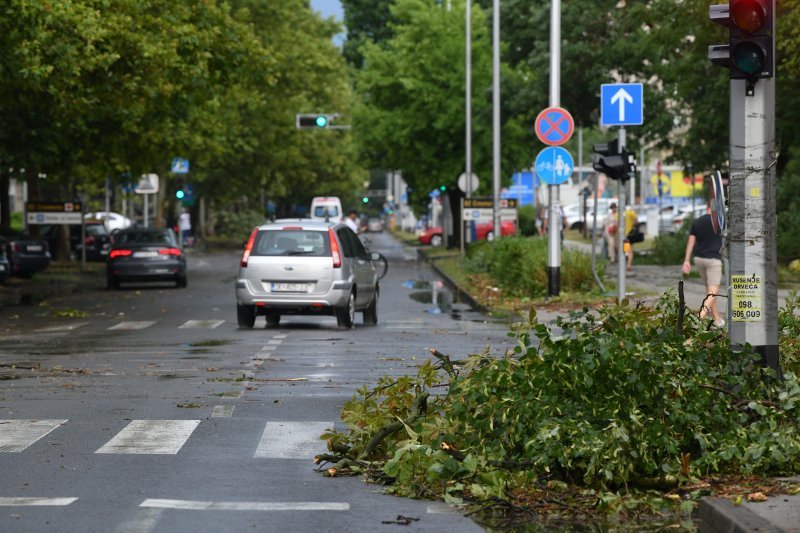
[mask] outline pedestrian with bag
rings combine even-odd
[[[618,222],[617,207],[616,203],[611,203],[609,209],[609,211],[604,220],[603,231],[604,240],[606,245],[608,256],[611,264],[615,264],[617,260],[617,240]]]
[[[722,276],[722,263],[721,256],[722,240],[721,235],[715,232],[713,226],[711,218],[711,206],[706,204],[706,213],[693,222],[687,242],[682,270],[683,274],[690,274],[691,268],[690,258],[694,255],[694,263],[705,285],[707,295],[699,315],[701,319],[707,317],[710,312],[715,325],[721,328],[725,327],[725,321],[718,311],[716,297],[720,287]]]
[[[624,213],[625,227],[625,241],[628,245],[625,250],[627,258],[627,271],[632,271],[633,257],[633,245],[644,240],[644,235],[638,230],[638,216],[631,206],[627,205]]]

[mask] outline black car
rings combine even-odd
[[[187,287],[186,261],[172,229],[139,229],[124,229],[114,234],[107,261],[107,285],[109,289],[118,289],[121,282],[175,281],[177,287],[182,288]]]
[[[68,225],[70,253],[70,258],[80,260],[82,255],[82,248],[86,247],[86,261],[105,261],[110,248],[110,234],[102,221],[86,219],[85,223],[83,245],[81,241],[81,225]],[[62,226],[56,225],[42,226],[41,234],[48,243],[50,250],[56,251],[61,234]]]
[[[52,261],[47,242],[41,239],[35,239],[24,233],[6,228],[0,228],[0,246],[5,252],[9,265],[11,275],[22,277],[30,277],[35,273],[46,269]]]

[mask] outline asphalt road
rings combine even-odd
[[[478,525],[443,504],[390,497],[358,478],[326,478],[316,471],[312,456],[326,449],[318,435],[327,427],[343,428],[339,415],[341,406],[361,386],[374,384],[380,376],[413,373],[431,346],[459,358],[489,347],[498,355],[509,343],[505,325],[491,322],[452,299],[431,270],[386,234],[371,234],[371,248],[389,257],[389,272],[382,282],[378,326],[362,326],[360,313],[354,330],[338,330],[334,317],[285,317],[279,327],[266,327],[261,317],[252,331],[237,328],[233,287],[240,253],[188,253],[189,288],[126,286],[120,291],[105,291],[103,275],[92,278],[81,291],[26,294],[25,287],[6,288],[0,313],[0,531],[198,532],[203,531],[397,531],[398,515],[415,518],[403,531],[482,531]]]

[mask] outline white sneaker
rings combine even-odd
[[[726,323],[724,319],[720,318],[720,319],[714,322],[715,326],[721,329],[723,329],[726,327]]]

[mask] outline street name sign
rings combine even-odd
[[[574,161],[570,153],[564,148],[555,146],[551,146],[540,151],[536,158],[534,167],[537,175],[542,182],[549,185],[559,185],[565,183],[571,175],[574,169]]]
[[[550,146],[557,146],[566,143],[572,136],[574,129],[574,122],[570,113],[565,109],[558,107],[549,107],[540,112],[534,123],[534,128],[537,138],[543,143]]]
[[[643,87],[641,83],[619,83],[617,84],[601,84],[601,125],[609,126],[643,125]]]
[[[58,224],[77,225],[81,224],[83,220],[82,213],[83,207],[80,202],[26,202],[26,219],[28,224],[38,225],[39,224]]]

